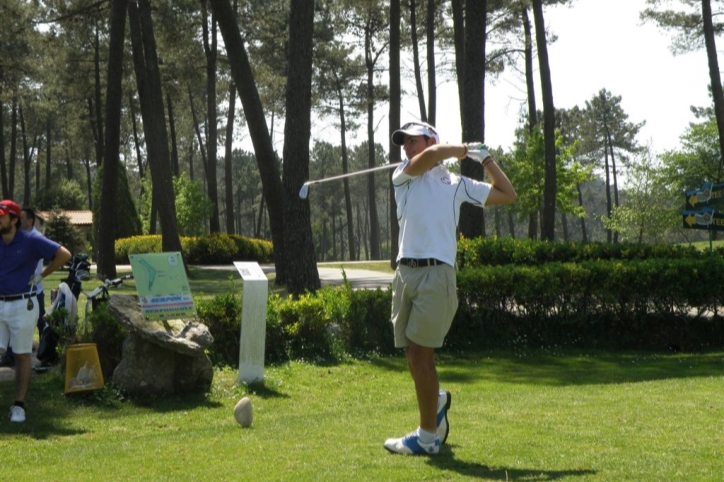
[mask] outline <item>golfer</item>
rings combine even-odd
[[[22,208],[9,199],[0,202],[0,288],[0,347],[13,346],[16,367],[15,378],[15,402],[9,413],[11,422],[22,423],[26,419],[24,401],[29,386],[31,374],[31,358],[33,335],[38,320],[39,304],[36,295],[36,286],[42,282],[43,278],[65,264],[72,257],[69,251],[55,242],[19,229]],[[39,273],[35,273],[40,259],[51,262]]]
[[[457,247],[456,234],[461,204],[465,202],[478,206],[513,203],[518,197],[509,180],[489,154],[485,146],[479,143],[442,145],[435,127],[423,122],[409,122],[393,133],[392,143],[405,149],[406,160],[396,168],[392,176],[400,228],[397,267],[393,282],[392,319],[396,347],[405,349],[407,363],[414,382],[419,411],[419,428],[403,437],[385,440],[384,447],[391,452],[403,454],[437,454],[449,431],[447,412],[451,404],[451,393],[440,389],[438,376],[434,362],[434,350],[442,346],[457,308],[455,260]],[[467,157],[481,163],[490,179],[490,184],[450,173],[441,161],[452,158],[463,159]]]

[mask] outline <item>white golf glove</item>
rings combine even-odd
[[[43,281],[43,277],[42,274],[38,273],[31,276],[31,277],[28,284],[31,285],[37,285]]]
[[[491,157],[486,146],[482,143],[478,142],[466,143],[467,151],[467,156],[476,161],[481,163],[489,157]]]

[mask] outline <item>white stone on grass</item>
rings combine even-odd
[[[252,423],[253,419],[252,405],[251,400],[247,397],[243,397],[236,405],[234,411],[234,417],[241,427],[246,428],[250,427]]]

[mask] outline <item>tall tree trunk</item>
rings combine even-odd
[[[585,221],[585,217],[580,217],[581,226],[582,234],[582,241],[586,242],[588,241],[586,225]],[[579,205],[581,207],[583,207],[583,199],[581,187],[577,182],[576,187],[578,195]]]
[[[166,96],[167,101],[169,121],[169,131],[171,139],[171,163],[173,176],[179,176],[180,172],[178,152],[177,141],[175,126],[175,120],[172,100],[170,95],[168,92]]]
[[[339,106],[338,110],[340,121],[340,136],[342,156],[342,174],[348,173],[348,152],[346,140],[346,122],[344,96],[342,90],[342,82],[335,71],[334,73]],[[349,182],[349,178],[344,178],[343,181],[345,207],[347,222],[347,231],[349,251],[349,259],[355,261],[354,225]]]
[[[102,98],[101,75],[100,48],[99,27],[96,26],[95,34],[94,53],[94,63],[95,83],[94,87],[95,97],[95,117],[96,121],[95,126],[97,131],[95,134],[97,140],[96,147],[96,157],[97,165],[101,167],[104,156],[104,130],[102,112]]]
[[[188,159],[189,175],[190,180],[193,181],[194,179],[194,162],[195,142],[193,138],[193,132],[189,141]],[[194,129],[195,131],[195,126]]]
[[[262,229],[262,224],[264,217],[264,212],[266,203],[265,202],[264,194],[262,193],[260,200],[258,213],[257,220],[255,228],[254,237],[259,238],[261,237]]]
[[[464,99],[461,109],[463,121],[462,128],[463,137],[465,141],[485,141],[484,104],[485,62],[485,54],[487,30],[487,0],[465,2],[465,36],[464,79]],[[464,203],[461,208],[459,221],[460,233],[467,238],[485,236],[485,219],[483,209]],[[461,173],[465,176],[479,180],[483,179],[484,173],[481,164],[468,158],[461,162]]]
[[[420,120],[427,123],[427,112],[421,76],[419,54],[417,30],[416,9],[416,0],[409,0],[410,10],[410,29],[413,54],[413,67],[420,114]]]
[[[24,186],[23,193],[23,205],[27,206],[30,204],[31,176],[32,154],[28,145],[25,121],[22,106],[19,106],[19,113],[21,132],[23,159]]]
[[[95,221],[98,226],[97,267],[98,276],[102,278],[113,278],[117,276],[115,260],[115,244],[117,220],[118,183],[120,164],[121,100],[122,96],[123,62],[127,0],[111,0],[110,33],[106,102],[106,126],[105,130],[102,187],[100,196],[99,219]]]
[[[36,198],[40,190],[41,171],[40,150],[40,145],[38,145],[38,158],[35,164],[35,176],[34,174],[35,184],[34,191]],[[43,141],[38,141],[41,142]]]
[[[289,18],[289,38],[294,40],[289,45],[288,58],[289,72],[286,89],[286,112],[283,173],[283,183],[285,196],[284,217],[286,226],[284,240],[286,262],[288,266],[287,288],[290,293],[297,296],[307,291],[315,291],[321,287],[316,261],[311,225],[309,201],[299,199],[299,189],[305,181],[309,179],[309,146],[311,134],[312,74],[314,17],[314,2],[309,0],[291,0]]]
[[[238,89],[254,149],[262,181],[264,196],[267,201],[275,256],[276,284],[286,283],[286,275],[284,259],[284,237],[283,190],[274,151],[261,102],[247,54],[229,0],[208,0],[217,19],[227,52],[234,81]]]
[[[604,146],[605,152],[605,169],[606,187],[605,185],[607,202],[606,213],[609,218],[610,218],[612,211],[611,186],[610,179],[609,156],[609,152],[607,146]],[[612,242],[612,233],[611,229],[607,229],[607,242],[610,243]]]
[[[217,109],[216,89],[217,63],[217,24],[215,16],[211,14],[211,29],[209,33],[206,5],[206,0],[202,0],[203,24],[203,43],[206,56],[207,102],[208,129],[206,142],[207,146],[207,161],[205,170],[207,179],[208,193],[212,207],[212,211],[210,219],[210,232],[215,233],[220,232],[219,207],[217,177]]]
[[[611,157],[611,166],[613,178],[614,207],[619,207],[619,197],[617,179],[617,172],[615,159],[613,146],[610,131],[606,125],[606,133],[608,140],[608,146]],[[613,231],[613,243],[618,243],[618,238],[619,234],[618,231]]]
[[[69,148],[66,152],[66,178],[67,180],[71,180],[74,178],[74,174],[73,163],[71,159],[70,149]]]
[[[13,94],[13,105],[10,114],[10,156],[8,170],[8,195],[7,199],[15,199],[15,165],[17,164],[18,154],[17,150],[18,142],[18,98]]]
[[[86,185],[88,196],[88,209],[93,211],[93,199],[92,188],[91,165],[91,158],[90,153],[85,153],[88,154],[84,158],[84,165],[86,173]]]
[[[371,168],[375,167],[376,161],[374,135],[374,107],[375,103],[374,82],[374,67],[376,59],[372,50],[372,34],[369,29],[365,29],[365,62],[367,69],[367,82],[366,86],[367,104],[367,129],[368,151],[368,167]],[[380,248],[380,241],[379,224],[376,199],[376,194],[374,172],[367,176],[368,180],[367,191],[369,207],[370,237],[370,251],[371,259],[376,260],[381,259]]]
[[[45,180],[44,187],[47,194],[51,188],[51,162],[52,154],[51,156],[52,144],[51,121],[47,118],[46,125],[46,151]],[[37,190],[36,195],[37,197]]]
[[[142,157],[139,137],[133,99],[133,94],[129,92],[129,110],[132,123],[132,130],[133,134],[135,151],[137,159],[137,164],[140,181],[144,178],[144,165]],[[141,186],[141,194],[145,193],[144,192],[144,188],[142,183]]]
[[[711,3],[710,0],[702,0],[702,12],[704,36],[708,61],[712,95],[714,102],[714,111],[717,123],[719,137],[720,157],[720,167],[724,161],[724,93],[721,80],[716,47],[715,34],[712,17]]]
[[[12,99],[11,122],[11,144],[9,158],[8,191],[8,195],[7,199],[14,199],[15,171],[17,160],[17,122],[18,106],[17,99],[14,95]]]
[[[137,81],[140,97],[145,136],[148,150],[148,162],[153,185],[153,200],[158,211],[162,237],[162,248],[164,252],[182,251],[177,227],[175,203],[171,170],[168,138],[164,116],[164,103],[151,15],[151,8],[149,0],[138,0],[137,3],[130,3],[128,8],[131,30],[132,42]]]
[[[531,135],[535,130],[538,123],[536,102],[535,95],[535,88],[533,64],[533,46],[531,25],[527,5],[522,9],[522,17],[524,30],[525,44],[525,72],[527,92],[528,108],[528,131]],[[531,239],[538,239],[538,212],[534,212],[529,215],[528,236]]]
[[[435,30],[436,4],[436,0],[428,0],[427,5],[427,16],[426,27],[428,86],[428,121],[431,125],[435,125],[436,121],[436,73],[435,50]]]
[[[401,10],[400,0],[390,0],[390,52],[389,83],[390,95],[388,139],[390,163],[397,163],[401,161],[401,155],[400,148],[391,142],[392,134],[401,124],[401,92],[400,69],[400,32]],[[394,270],[397,265],[397,257],[399,253],[399,224],[397,216],[397,205],[391,180],[392,172],[390,172],[388,181],[390,225],[390,265]],[[348,217],[348,223],[352,218]],[[352,252],[352,246],[349,251]]]
[[[0,187],[1,185],[3,199],[10,199],[8,195],[9,191],[8,184],[5,150],[4,125],[4,104],[2,101],[2,87],[0,84]],[[2,78],[3,70],[2,66],[0,66],[0,78]]]
[[[224,169],[225,179],[225,206],[226,232],[233,235],[236,231],[234,225],[234,211],[232,167],[232,158],[233,138],[236,92],[235,84],[232,81],[229,86],[229,106],[226,129]]]
[[[464,8],[464,4],[463,0],[451,0],[451,4],[453,17],[453,32],[455,56],[455,64],[459,98],[459,102],[461,117],[461,126],[463,122],[462,107],[464,104],[464,70],[465,48],[465,33]]]
[[[193,98],[190,85],[188,90],[190,106],[192,115],[193,126],[199,145],[199,150],[201,154],[202,162],[202,167],[204,168],[204,172],[208,177],[207,166],[206,148],[204,146],[203,139],[199,125],[199,121],[194,105]]]
[[[542,0],[532,0],[533,7],[536,36],[544,111],[544,139],[545,161],[544,201],[541,232],[541,239],[553,241],[555,233],[555,219],[557,183],[555,140],[555,112],[553,100],[552,84],[548,54]]]

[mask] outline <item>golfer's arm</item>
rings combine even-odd
[[[517,194],[510,181],[506,175],[494,160],[485,164],[484,168],[490,179],[492,187],[485,204],[489,205],[512,204],[517,198]]]
[[[459,159],[464,158],[467,151],[465,146],[461,144],[456,145],[444,144],[434,144],[412,158],[405,168],[403,172],[408,175],[413,176],[419,176],[442,161],[454,157]]]
[[[49,264],[41,273],[44,278],[52,273],[62,266],[71,258],[71,254],[66,247],[60,246]]]

